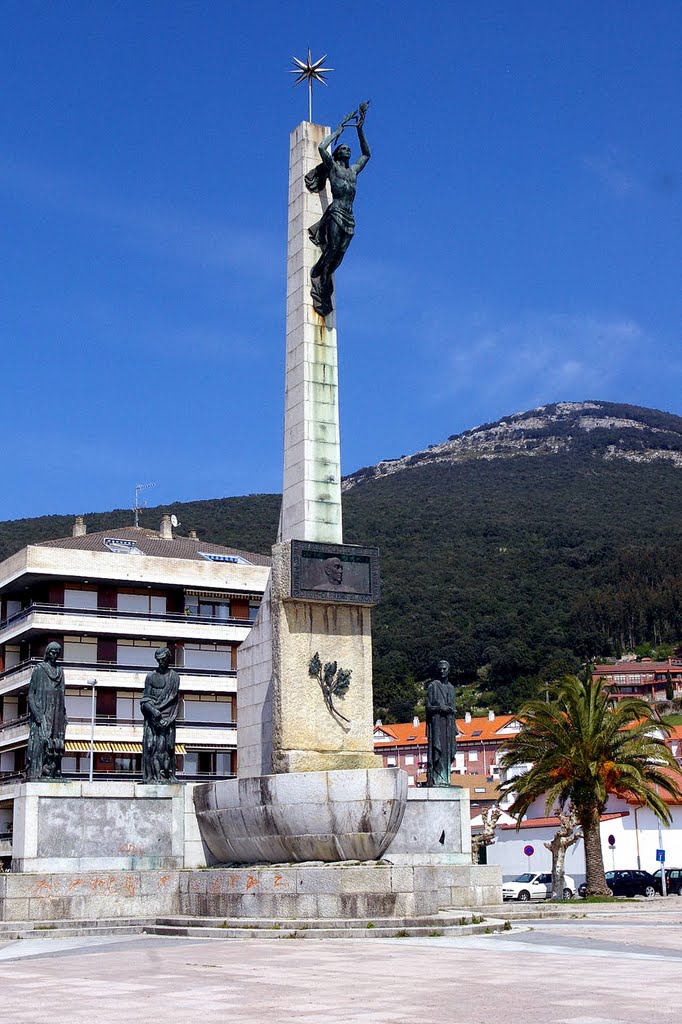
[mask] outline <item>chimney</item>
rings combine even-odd
[[[472,719],[472,716],[470,712],[466,712],[464,718],[466,724],[471,723]]]
[[[379,718],[378,717],[375,723],[375,727],[381,727],[383,724],[382,720]]]
[[[417,729],[420,723],[420,720],[418,716],[415,716],[412,723],[414,728]]]
[[[188,538],[192,540],[198,540],[197,533],[195,529],[190,529],[192,530],[189,530]]]
[[[75,519],[72,530],[72,536],[75,537],[85,536],[87,532],[85,521],[83,516],[76,516]]]
[[[163,514],[160,530],[160,535],[162,539],[171,540],[173,539],[173,534],[170,514]]]
[[[491,708],[488,713],[488,720],[491,722],[495,720],[495,713]]]

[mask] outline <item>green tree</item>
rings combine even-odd
[[[512,741],[501,762],[504,770],[523,769],[519,775],[507,779],[501,787],[503,792],[516,794],[510,810],[520,818],[535,800],[545,795],[547,810],[573,804],[583,834],[588,895],[607,895],[600,835],[600,819],[611,793],[620,796],[632,795],[666,824],[670,824],[670,813],[661,792],[679,798],[679,767],[661,734],[669,734],[668,726],[656,720],[654,710],[638,697],[614,701],[609,690],[588,673],[584,680],[574,676],[566,676],[549,688],[550,701],[532,700],[521,709],[522,729]]]

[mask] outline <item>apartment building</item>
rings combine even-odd
[[[29,727],[27,696],[32,667],[44,657],[45,645],[55,639],[62,645],[68,721],[63,772],[68,778],[88,776],[92,744],[94,778],[141,778],[142,719],[139,704],[146,674],[155,666],[154,651],[167,644],[182,682],[176,746],[178,776],[187,780],[230,776],[236,774],[236,654],[257,612],[269,572],[269,557],[174,534],[170,516],[164,516],[159,531],[133,526],[88,534],[83,518],[77,517],[71,536],[28,546],[0,564],[0,781],[21,777],[24,770]]]
[[[646,700],[651,703],[666,700],[666,691],[671,688],[673,697],[682,697],[682,661],[678,658],[670,658],[664,661],[656,661],[646,658],[639,660],[624,660],[611,664],[596,664],[593,669],[593,677],[603,680],[604,684],[612,687],[612,692],[615,699],[636,696]]]
[[[453,775],[475,775],[490,779],[497,779],[499,775],[498,763],[500,754],[508,740],[520,730],[520,724],[515,715],[497,715],[491,710],[485,717],[474,717],[469,713],[455,721],[458,731],[455,760],[452,767]],[[375,752],[381,755],[386,767],[400,767],[408,773],[408,785],[423,785],[426,780],[427,749],[426,724],[415,718],[412,722],[386,725],[379,721],[375,724],[374,735]]]

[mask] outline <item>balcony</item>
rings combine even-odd
[[[221,750],[232,750],[236,748],[237,722],[223,723],[212,721],[190,721],[179,717],[177,721],[176,742],[179,747],[196,746]],[[129,719],[111,716],[96,716],[95,721],[94,742],[99,753],[102,745],[116,743],[129,744],[140,748],[135,753],[141,753],[143,726],[141,718]],[[91,719],[84,717],[69,717],[65,738],[68,753],[87,753],[90,747]],[[28,715],[0,722],[0,749],[22,746],[28,741],[30,721]]]
[[[118,770],[113,772],[93,771],[93,781],[109,781],[143,782],[142,771],[130,771]],[[236,775],[215,772],[211,773],[186,773],[178,770],[177,777],[179,782],[191,782],[195,783],[216,781],[225,779],[236,778]],[[20,784],[27,781],[25,771],[12,771],[10,772],[0,772],[0,786],[4,784]],[[62,778],[70,780],[89,780],[89,767],[78,771],[64,771]],[[10,833],[5,833],[5,840],[0,833],[0,856],[11,856],[12,837]],[[6,849],[6,854],[2,851]]]
[[[125,690],[143,690],[146,675],[153,670],[152,666],[135,666],[119,665],[109,662],[91,663],[61,662],[67,688],[88,688],[93,677],[100,687],[109,687]],[[212,693],[227,694],[236,692],[236,672],[230,669],[219,673],[212,669],[206,669],[175,666],[181,680],[181,692]],[[0,673],[0,695],[11,693],[28,687],[32,670],[42,659],[34,658],[27,660]]]
[[[0,623],[0,644],[14,642],[31,631],[38,632],[110,635],[137,638],[159,636],[168,641],[177,640],[216,642],[242,642],[252,625],[251,620],[234,618],[220,619],[206,616],[182,614],[128,612],[109,609],[78,609],[58,604],[42,603],[33,603]]]

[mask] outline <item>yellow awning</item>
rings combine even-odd
[[[99,741],[95,740],[93,746],[95,753],[137,754],[142,754],[142,744],[133,742]],[[83,753],[88,754],[90,751],[90,743],[85,740],[68,741],[68,739],[65,744],[65,751],[67,754],[72,753]],[[176,744],[175,749],[176,754],[180,754],[184,755],[186,753],[184,744]]]

